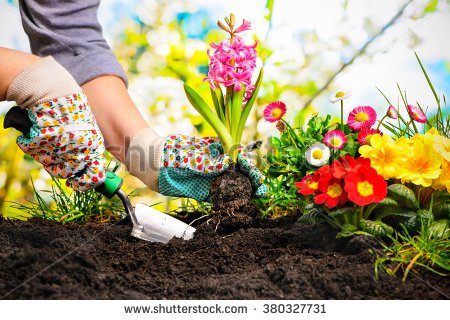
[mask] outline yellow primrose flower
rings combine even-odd
[[[445,161],[450,162],[450,139],[439,135],[435,135],[434,138],[434,142],[433,146],[436,151]]]
[[[436,190],[441,190],[446,189],[450,194],[450,165],[448,162],[444,161],[442,164],[442,171],[438,179],[433,180],[432,184],[432,188]]]
[[[426,187],[431,186],[433,180],[439,178],[442,170],[441,167],[441,159],[434,149],[431,145],[426,144],[426,140],[415,139],[413,149],[412,147],[410,155],[401,168],[399,178],[413,183],[414,184]]]
[[[359,152],[363,157],[371,160],[371,166],[376,170],[378,174],[382,175],[384,179],[396,178],[408,155],[410,150],[409,144],[409,140],[405,138],[395,141],[388,135],[374,134],[371,138],[371,145],[364,145],[359,148]]]

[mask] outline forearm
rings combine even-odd
[[[122,80],[115,76],[102,76],[88,82],[81,87],[86,94],[98,124],[104,136],[107,150],[122,162],[125,162],[125,157],[127,149],[131,139],[148,126],[146,122],[132,101]]]
[[[40,59],[39,57],[29,54],[5,48],[0,47],[0,101],[6,100],[6,94],[8,89],[10,85],[17,76],[32,63]]]

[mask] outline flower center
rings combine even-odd
[[[359,122],[364,122],[368,120],[369,119],[369,115],[365,112],[358,112],[355,117],[355,119]]]
[[[358,193],[364,197],[366,197],[371,195],[374,193],[373,189],[373,185],[367,181],[363,181],[358,183],[357,186]]]
[[[416,112],[413,113],[413,118],[416,119],[418,119],[420,117],[418,113]]]
[[[327,195],[328,195],[333,198],[339,197],[342,193],[342,187],[337,183],[334,184],[329,186],[327,190]]]
[[[281,109],[277,108],[276,108],[272,110],[271,115],[272,117],[276,119],[280,118],[280,117],[282,113]]]
[[[322,159],[323,155],[323,151],[322,151],[318,149],[314,150],[312,153],[312,157],[317,160]]]
[[[341,91],[340,91],[338,92],[337,92],[335,96],[336,98],[340,98],[344,96],[345,96],[345,92]]]
[[[318,188],[318,182],[308,182],[307,184],[310,189],[317,190]]]
[[[330,144],[334,147],[339,147],[342,143],[341,139],[338,138],[338,137],[334,137],[330,139]]]

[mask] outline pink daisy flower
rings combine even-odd
[[[391,105],[390,107],[389,105],[387,112],[387,116],[392,119],[397,119],[398,117],[398,113],[395,107]]]
[[[412,118],[416,121],[420,123],[425,123],[427,122],[427,118],[421,109],[415,106],[409,105],[407,105],[407,108],[408,112]]]
[[[370,145],[370,141],[371,137],[375,134],[378,134],[383,135],[383,134],[380,130],[371,128],[367,129],[365,129],[360,131],[357,138],[359,144],[362,145]]]
[[[368,106],[358,106],[352,110],[349,114],[347,124],[352,131],[359,131],[370,128],[374,124],[376,120],[377,115],[375,111],[372,107]]]
[[[329,147],[332,149],[335,149],[339,150],[343,149],[343,148],[347,142],[348,141],[346,136],[345,133],[339,130],[332,130],[325,134],[323,142]]]
[[[278,121],[285,115],[286,111],[286,104],[280,101],[276,101],[271,103],[264,109],[264,119],[269,122],[274,122]]]

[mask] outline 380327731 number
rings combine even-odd
[[[282,303],[278,304],[263,304],[263,313],[296,313],[301,314],[322,313],[326,313],[325,308],[325,304],[285,304]]]

